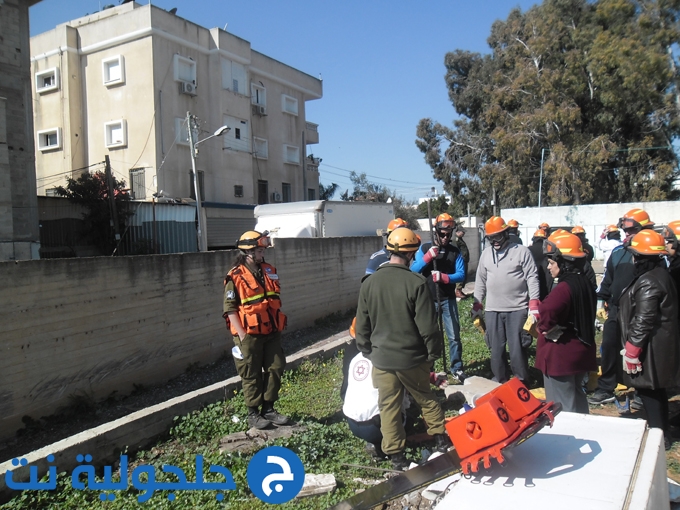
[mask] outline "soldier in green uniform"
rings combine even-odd
[[[404,455],[406,435],[402,421],[401,406],[405,389],[409,392],[422,410],[422,415],[428,426],[428,433],[434,436],[438,449],[445,450],[452,444],[445,432],[443,411],[430,386],[430,371],[433,361],[441,356],[442,336],[438,327],[434,302],[425,277],[410,271],[409,266],[420,245],[420,240],[410,229],[403,227],[394,230],[388,238],[386,247],[390,255],[390,262],[379,267],[374,274],[363,282],[360,292],[356,320],[356,341],[358,349],[373,363],[372,379],[374,388],[378,388],[383,452],[389,456],[395,469],[405,469],[408,463]]]
[[[272,424],[285,425],[290,420],[273,409],[277,399],[286,362],[281,343],[281,332],[286,326],[286,317],[281,311],[279,279],[275,267],[263,261],[265,250],[269,245],[268,232],[247,231],[236,241],[240,252],[233,268],[228,273],[224,282],[223,316],[233,335],[234,345],[232,352],[237,370],[241,378],[245,402],[248,409],[247,421],[250,427],[264,429]]]

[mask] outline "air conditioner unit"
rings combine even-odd
[[[273,192],[272,195],[272,201],[275,202],[280,202],[282,201],[282,197],[280,193],[276,192]]]
[[[191,83],[184,82],[180,83],[180,93],[187,94],[187,95],[196,96],[196,86]]]
[[[252,111],[253,115],[264,116],[266,115],[266,107],[262,105],[257,104],[253,104],[252,107]]]

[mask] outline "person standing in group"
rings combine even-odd
[[[513,375],[528,383],[529,378],[527,344],[523,339],[523,328],[529,312],[536,322],[539,318],[539,282],[537,269],[529,249],[508,241],[508,226],[501,217],[493,216],[485,223],[485,233],[490,245],[484,249],[479,261],[476,275],[473,306],[471,312],[472,318],[481,317],[484,307],[483,302],[486,297],[486,306],[487,344],[491,352],[491,368],[496,382],[503,383],[509,380],[506,345],[509,349],[510,365]]]
[[[389,263],[382,266],[370,277],[363,281],[360,291],[356,319],[356,341],[358,349],[373,363],[372,381],[374,386],[378,389],[382,439],[381,450],[389,456],[395,469],[406,469],[408,462],[404,455],[406,435],[402,421],[401,412],[404,390],[408,391],[421,408],[423,418],[428,427],[427,432],[434,436],[438,448],[443,450],[452,445],[445,432],[443,411],[430,386],[430,368],[432,363],[441,356],[442,338],[437,323],[434,301],[424,276],[409,271],[409,267],[421,242],[413,231],[404,227],[392,231],[387,241],[387,250],[391,255]]]
[[[550,236],[544,244],[544,253],[551,276],[559,282],[539,305],[540,319],[537,326],[538,334],[535,366],[544,374],[544,384],[547,400],[561,403],[564,411],[589,414],[588,400],[582,386],[586,373],[597,369],[595,334],[596,291],[584,273],[586,255],[577,236],[567,233],[558,233]]]
[[[540,224],[539,224],[537,228],[537,229],[542,230],[543,230],[546,236],[546,239],[551,233],[551,228],[548,223],[544,222]]]
[[[586,254],[587,260],[590,264],[594,257],[594,248],[590,245],[586,236],[585,230],[581,225],[577,225],[571,228],[571,233],[577,236],[581,242],[584,251]]]
[[[509,241],[516,244],[523,245],[523,243],[519,235],[519,231],[518,231],[520,224],[516,219],[510,219],[507,223],[508,225]]]
[[[365,272],[366,275],[373,274],[380,266],[389,262],[390,256],[385,247],[384,247],[370,256]],[[407,226],[407,222],[401,218],[397,218],[390,221],[385,232],[383,234],[385,240],[394,229]]]
[[[617,226],[612,224],[607,226],[600,235],[600,239],[598,245],[599,249],[603,252],[604,256],[603,261],[603,267],[606,267],[609,258],[613,250],[622,245],[621,237],[619,229]]]
[[[452,375],[462,383],[466,377],[463,367],[462,354],[462,342],[460,336],[460,322],[456,296],[456,284],[463,281],[465,277],[465,265],[464,260],[457,246],[451,242],[456,223],[454,219],[447,213],[443,213],[437,216],[435,224],[435,246],[430,243],[423,244],[416,253],[411,270],[426,277],[433,297],[437,297],[437,285],[439,289],[439,301],[435,306],[441,306],[442,323],[449,343],[450,370]]]
[[[468,295],[464,293],[464,288],[467,278],[468,265],[470,260],[470,254],[469,249],[464,239],[466,231],[461,225],[456,225],[455,233],[456,239],[453,240],[458,248],[463,259],[464,263],[464,270],[465,276],[463,281],[456,284],[456,297],[460,299],[465,299],[469,297]]]
[[[275,267],[264,261],[265,249],[271,245],[267,232],[247,231],[237,241],[237,247],[240,251],[233,268],[228,272],[225,280],[223,314],[232,333],[235,346],[232,351],[238,373],[242,380],[243,393],[248,411],[247,420],[250,427],[264,429],[272,424],[285,425],[290,419],[274,410],[274,404],[278,397],[286,361],[281,344],[281,331],[285,328],[287,317],[281,312],[280,286]]]
[[[539,285],[539,300],[543,300],[549,293],[553,286],[554,280],[548,268],[548,264],[543,251],[544,243],[547,238],[544,230],[537,229],[532,236],[532,244],[528,247],[536,265],[538,273]]]
[[[617,385],[617,371],[619,364],[619,335],[617,323],[617,317],[619,300],[624,289],[628,287],[635,278],[635,268],[631,251],[623,246],[613,250],[608,260],[602,281],[597,291],[598,300],[604,305],[597,312],[598,317],[606,317],[603,328],[600,363],[601,367],[601,375],[599,376],[596,390],[588,397],[589,403],[594,405],[609,403],[615,400],[614,391]],[[641,209],[631,209],[619,220],[618,227],[623,229],[627,240],[644,229],[653,229],[654,224],[650,219],[648,213]]]
[[[680,220],[676,220],[671,222],[663,228],[662,235],[664,236],[666,244],[666,248],[669,253],[668,262],[668,270],[676,286],[676,289],[680,296],[680,254],[679,250],[680,238]]]
[[[667,389],[680,386],[680,332],[678,328],[678,294],[663,257],[668,254],[664,237],[653,230],[646,229],[637,233],[626,241],[627,251],[632,254],[634,267],[633,280],[623,291],[618,304],[618,319],[620,335],[620,353],[623,357],[623,372],[618,380],[624,385],[635,388],[644,405],[649,427],[663,429],[666,449],[670,449],[672,440],[669,429],[669,410]]]

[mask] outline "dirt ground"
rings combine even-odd
[[[190,366],[185,373],[163,384],[147,387],[138,387],[131,395],[114,395],[103,401],[96,402],[86,394],[76,394],[71,396],[69,406],[56,414],[38,419],[24,418],[25,427],[18,432],[15,437],[0,443],[0,462],[9,460],[96,426],[109,422],[139,410],[229,378],[237,374],[231,355],[225,350],[225,355],[210,365],[204,366]],[[353,314],[337,314],[317,322],[315,326],[283,335],[282,344],[286,354],[292,354],[320,340],[327,338],[348,328]]]

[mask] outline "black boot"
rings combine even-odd
[[[403,471],[407,470],[410,463],[406,458],[403,452],[400,453],[389,455],[390,460],[394,469],[396,470]]]
[[[452,445],[450,438],[445,434],[434,434],[435,443],[436,445],[435,449],[440,452],[446,453]]]
[[[260,430],[268,428],[271,424],[271,422],[264,418],[260,413],[258,407],[249,407],[248,410],[247,422],[249,427],[254,428]]]
[[[265,402],[263,406],[262,415],[265,419],[272,423],[276,425],[285,425],[289,423],[289,418],[276,412],[273,406],[273,403]]]

